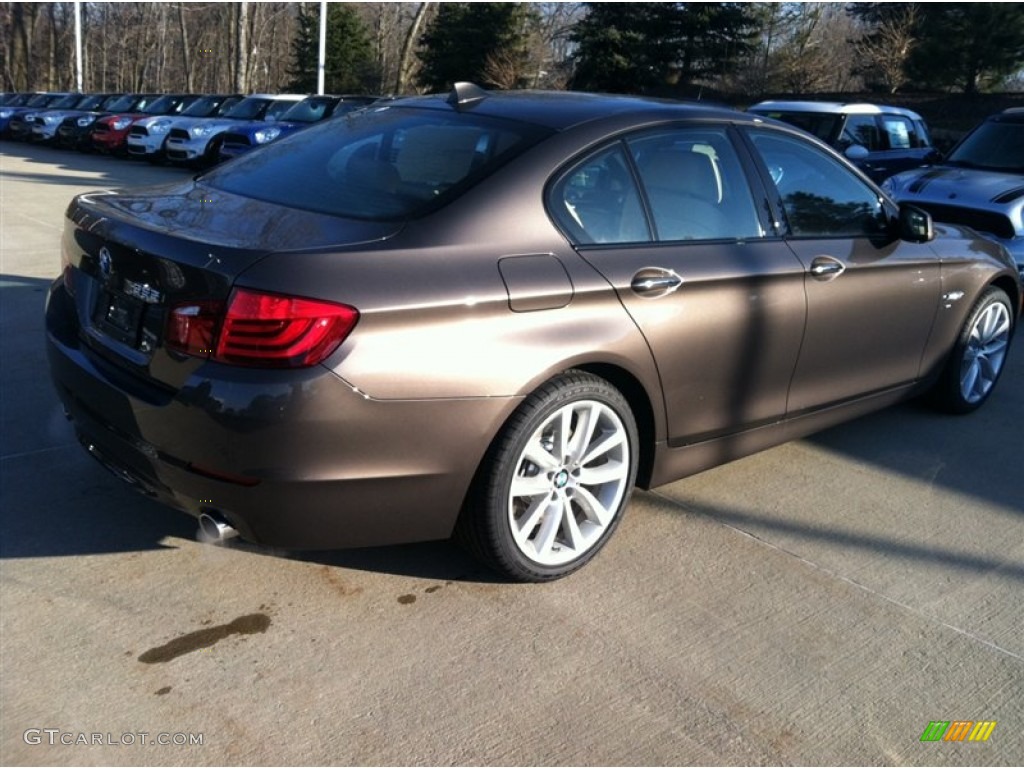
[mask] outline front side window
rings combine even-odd
[[[528,124],[462,113],[386,106],[372,111],[360,110],[318,124],[240,158],[200,178],[214,188],[294,208],[365,220],[405,220],[447,203],[551,132]]]
[[[763,234],[746,176],[724,128],[702,128],[671,129],[633,138],[627,141],[647,197],[658,240],[745,239],[759,237]]]
[[[887,229],[887,216],[879,195],[838,161],[805,142],[789,135],[753,129],[750,133],[754,145],[768,169],[778,193],[777,203],[785,214],[790,234],[799,237],[854,237],[878,235]]]

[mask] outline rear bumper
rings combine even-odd
[[[60,281],[52,287],[47,303],[47,350],[53,383],[82,443],[105,465],[149,495],[186,513],[219,512],[246,538],[256,543],[294,549],[329,549],[441,539],[450,536],[468,487],[490,438],[517,402],[513,397],[415,401],[383,401],[367,398],[323,366],[293,372],[240,369],[213,363],[201,365],[177,393],[158,389],[110,364],[78,338],[77,316]]]

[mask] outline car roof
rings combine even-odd
[[[887,105],[881,105],[859,102],[854,103],[825,101],[780,101],[771,100],[761,102],[750,107],[748,111],[822,112],[838,114],[895,114],[914,119],[921,119],[919,114],[905,108]]]
[[[1012,108],[1009,108],[988,118],[990,120],[994,119],[1006,122],[1024,122],[1024,107],[1016,107]]]
[[[680,119],[698,117],[714,117],[733,120],[753,120],[754,118],[732,109],[689,102],[631,96],[562,91],[519,90],[515,91],[486,91],[470,84],[458,84],[451,93],[404,97],[382,101],[379,108],[409,107],[464,112],[531,123],[557,130],[562,130],[584,122],[626,114],[643,113],[654,119]],[[458,91],[459,86],[470,86],[463,89],[463,96]]]

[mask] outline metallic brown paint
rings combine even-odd
[[[998,247],[953,227],[937,227],[938,240],[920,245],[896,239],[798,240],[778,234],[760,175],[744,162],[766,237],[748,240],[574,247],[548,216],[543,191],[560,169],[626,131],[691,122],[752,124],[751,118],[724,111],[639,102],[629,111],[613,99],[607,117],[588,107],[551,137],[430,216],[401,223],[348,221],[276,206],[196,185],[76,199],[69,210],[63,249],[80,287],[72,299],[61,281],[53,283],[47,307],[48,353],[58,391],[82,439],[162,501],[194,515],[215,510],[255,542],[291,548],[337,548],[448,537],[484,454],[520,401],[554,376],[569,369],[589,370],[619,386],[636,413],[641,435],[641,486],[662,484],[892,404],[915,393],[937,374],[978,294],[997,281],[1021,304],[1015,270]],[[243,369],[176,355],[160,348],[148,359],[87,328],[86,307],[103,285],[96,254],[105,243],[114,249],[114,268],[172,295],[223,299],[233,285],[351,304],[361,312],[357,328],[322,365],[295,371]],[[632,277],[649,266],[672,270],[684,280],[679,289],[657,299],[636,294]],[[224,482],[188,470],[189,463],[261,479],[253,488]],[[842,263],[843,274],[821,280],[810,273],[811,264],[823,255]],[[529,106],[539,114],[558,109],[559,99],[547,96]],[[474,108],[503,110],[502,100],[487,98]],[[942,298],[962,290],[959,302]]]

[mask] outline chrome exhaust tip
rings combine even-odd
[[[239,535],[237,530],[218,515],[203,512],[199,517],[199,524],[196,536],[197,540],[203,543],[222,543]]]

